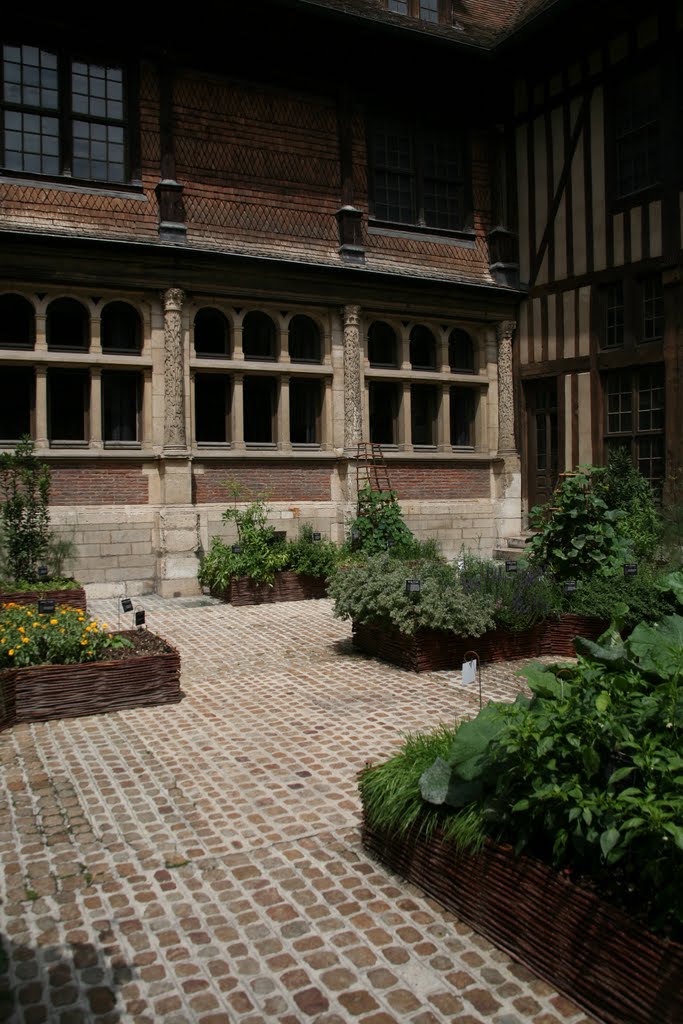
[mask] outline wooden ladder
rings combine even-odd
[[[357,494],[366,484],[372,491],[385,492],[391,490],[391,485],[388,466],[384,457],[380,444],[369,442],[360,442],[357,449],[356,462],[356,486]]]

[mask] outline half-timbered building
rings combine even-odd
[[[416,534],[437,537],[451,556],[464,545],[488,555],[521,533],[527,505],[546,497],[561,469],[603,459],[612,444],[628,444],[639,467],[656,486],[675,479],[682,452],[676,418],[680,339],[680,80],[681,0],[641,5],[560,0],[256,0],[248,5],[198,6],[180,20],[137,12],[134,23],[119,15],[105,25],[85,4],[41,15],[16,9],[3,15],[0,86],[0,446],[10,447],[27,432],[52,470],[52,524],[77,544],[74,571],[97,592],[193,592],[198,558],[218,531],[231,484],[268,495],[274,522],[293,536],[304,521],[336,540],[343,538],[369,445],[381,445],[386,473]]]

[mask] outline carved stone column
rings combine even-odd
[[[512,341],[516,327],[516,321],[502,321],[497,326],[498,358],[498,421],[499,425],[498,440],[498,454],[516,453],[514,426],[514,407],[512,361]]]
[[[344,333],[344,448],[348,451],[355,450],[362,439],[362,398],[360,368],[360,307],[356,305],[345,305],[342,310]]]
[[[185,425],[184,367],[181,318],[185,294],[180,288],[170,288],[163,293],[164,329],[164,454],[181,454],[187,450]]]

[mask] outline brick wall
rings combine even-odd
[[[148,500],[148,478],[144,475],[140,466],[108,462],[98,465],[84,461],[56,465],[51,466],[51,480],[50,503],[54,505],[109,505],[146,504]]]
[[[193,499],[196,504],[219,503],[226,505],[231,499],[228,487],[228,479],[239,485],[246,501],[251,495],[266,494],[268,499],[274,501],[328,501],[331,497],[331,466],[308,463],[303,464],[277,465],[264,464],[235,466],[231,463],[208,464],[202,467],[195,464],[195,472],[193,478]]]
[[[390,476],[392,488],[397,492],[399,500],[406,499],[442,500],[447,499],[466,500],[464,499],[490,498],[490,474],[488,465],[465,464],[455,465],[439,463],[430,466],[390,465]]]
[[[229,240],[233,248],[281,253],[306,251],[308,258],[329,254],[338,243],[334,214],[339,205],[340,193],[336,116],[333,100],[200,76],[190,72],[179,77],[174,94],[177,180],[183,181],[189,243],[222,245]]]

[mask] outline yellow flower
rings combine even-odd
[[[40,622],[39,621],[35,621],[32,623],[33,627],[38,627],[40,626]]]
[[[9,655],[12,656],[15,654],[14,649],[10,649],[8,652]]]
[[[24,632],[24,627],[19,626],[18,629],[19,632],[22,633]]]
[[[109,628],[107,623],[102,623],[101,629],[105,630]],[[97,628],[97,624],[94,624],[95,628],[96,630]]]
[[[52,625],[56,625],[58,624],[58,620],[53,618],[50,620],[50,624]]]
[[[22,639],[22,643],[29,643],[30,641],[28,637],[23,637]]]
[[[80,641],[80,645],[82,646],[86,646],[88,642],[88,640],[86,639],[84,639]]]

